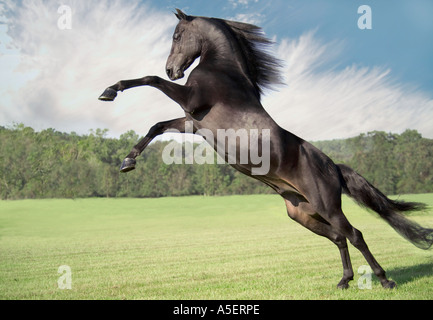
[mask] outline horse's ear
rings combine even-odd
[[[187,15],[179,9],[176,9],[177,13],[175,13],[175,16],[180,20],[189,20]]]

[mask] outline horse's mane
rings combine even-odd
[[[232,32],[238,41],[240,45],[243,54],[247,62],[250,79],[252,80],[259,95],[263,94],[263,89],[268,88],[272,88],[272,84],[282,84],[283,82],[280,73],[280,69],[282,64],[280,60],[272,56],[267,49],[273,42],[266,37],[260,27],[250,24],[226,20],[216,19],[223,22]]]
[[[271,88],[273,84],[281,84],[283,83],[279,68],[280,69],[282,64],[280,60],[272,56],[267,49],[273,42],[266,38],[261,28],[251,24],[214,18],[199,17],[216,22],[232,34],[239,44],[243,55],[247,64],[248,70],[248,75],[254,86],[259,98],[265,88]],[[197,17],[187,15],[177,8],[175,14],[179,20],[191,20]]]

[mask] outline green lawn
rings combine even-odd
[[[354,247],[349,247],[356,278],[347,291],[336,290],[336,285],[343,274],[338,249],[328,240],[315,235],[287,217],[283,200],[279,196],[269,195],[249,196],[162,198],[158,199],[99,199],[0,201],[0,299],[269,299],[433,299],[433,251],[420,250],[402,238],[382,220],[355,205],[351,200],[344,198],[344,211],[353,225],[362,231],[372,252],[398,286],[397,290],[384,290],[374,276],[371,289],[358,289],[358,268],[367,263]],[[58,268],[64,264],[71,268],[72,289],[58,289]],[[407,201],[421,201],[433,206],[433,194],[402,196]],[[433,226],[433,210],[428,213],[411,216],[423,225]]]

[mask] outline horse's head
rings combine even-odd
[[[177,8],[176,17],[180,20],[173,35],[173,39],[171,51],[166,64],[166,70],[168,77],[172,80],[176,80],[184,77],[184,71],[189,68],[194,61],[200,56],[201,50],[201,43],[199,31],[194,22],[195,17],[188,16]]]

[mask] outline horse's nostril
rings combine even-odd
[[[171,78],[171,72],[172,74],[171,69],[168,69],[167,67],[166,72],[169,78]]]

